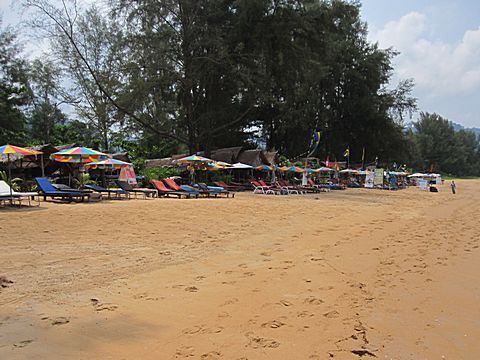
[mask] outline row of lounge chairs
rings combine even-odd
[[[299,194],[316,193],[323,191],[327,191],[339,189],[337,185],[333,184],[316,184],[313,180],[309,179],[307,185],[297,185],[291,184],[286,180],[278,180],[274,185],[268,185],[262,180],[254,181],[250,181],[254,188],[253,193],[265,194],[280,195]]]
[[[59,184],[52,184],[47,178],[34,178],[38,188],[38,192],[22,193],[11,191],[10,187],[4,181],[0,181],[0,205],[6,203],[21,205],[23,200],[27,199],[30,205],[31,201],[36,198],[39,204],[41,197],[45,201],[48,199],[59,200],[69,202],[75,201],[76,202],[91,201],[95,199],[99,200],[105,195],[110,199],[129,199],[132,197],[143,196],[143,199],[161,197],[193,198],[206,197],[235,197],[234,193],[220,186],[210,187],[202,183],[198,184],[194,187],[185,185],[178,185],[173,179],[153,180],[151,183],[153,189],[142,189],[134,188],[126,182],[118,181],[119,189],[110,189],[95,185],[85,185],[83,190],[72,189],[65,185]]]

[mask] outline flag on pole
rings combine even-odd
[[[348,157],[350,155],[350,151],[348,146],[343,155],[343,157]]]
[[[321,141],[324,134],[322,131],[315,131],[313,135],[313,140],[310,147],[312,149],[309,153],[307,157],[311,157],[316,151]]]

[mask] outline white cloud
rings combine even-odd
[[[456,94],[470,94],[480,90],[480,28],[466,31],[459,43],[447,43],[439,40],[435,41],[430,40],[428,36],[432,26],[425,15],[415,12],[411,12],[398,20],[389,22],[381,30],[370,33],[370,39],[379,43],[382,48],[392,47],[401,53],[395,60],[395,69],[399,78],[414,78],[418,88],[423,93],[433,97],[438,97]]]

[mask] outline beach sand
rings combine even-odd
[[[266,196],[240,193],[233,199],[167,199],[112,201],[88,204],[65,204],[43,203],[39,209],[0,210],[0,276],[4,277],[0,291],[0,359],[361,359],[480,359],[480,288],[478,277],[480,270],[480,180],[458,181],[458,195],[452,195],[447,184],[439,187],[440,193],[423,192],[415,188],[396,192],[356,189],[304,196]]]

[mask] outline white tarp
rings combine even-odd
[[[428,188],[428,180],[423,179],[419,179],[417,182],[418,187],[422,190],[426,190],[427,192]]]
[[[373,188],[374,186],[374,181],[375,173],[373,172],[367,172],[366,175],[365,182],[364,186],[366,187],[364,188]]]

